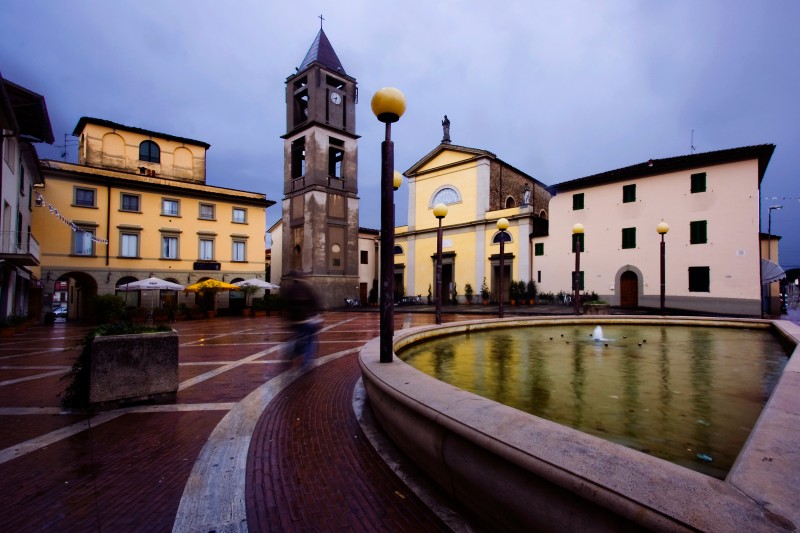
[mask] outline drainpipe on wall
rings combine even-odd
[[[110,246],[110,214],[111,210],[110,206],[111,198],[111,183],[109,178],[107,181],[107,203],[106,226],[106,240],[109,242],[106,245],[105,263],[107,267],[109,266]]]

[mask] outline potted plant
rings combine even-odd
[[[429,285],[427,295],[427,301],[428,305],[431,305],[432,303],[432,288],[430,283]]]
[[[256,285],[244,284],[246,285],[241,285],[239,291],[244,293],[245,297],[245,305],[242,311],[242,316],[252,316],[252,312],[249,300],[250,296],[262,289]]]
[[[482,301],[483,305],[488,305],[490,295],[488,286],[486,280],[484,276],[480,291]]]
[[[471,284],[470,283],[466,283],[464,288],[465,294],[465,298],[468,305],[472,304],[473,296],[473,289]]]
[[[532,279],[527,282],[526,291],[529,302],[529,305],[535,305],[535,300],[537,292],[536,283]]]
[[[517,281],[511,280],[509,286],[509,297],[510,305],[514,306],[519,296],[518,291],[518,286]]]
[[[458,304],[457,295],[457,284],[453,281],[451,292],[451,304],[454,305]]]

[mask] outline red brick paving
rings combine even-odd
[[[170,531],[177,507],[194,461],[208,436],[223,415],[223,411],[199,412],[128,414],[34,452],[0,465],[0,481],[3,497],[0,501],[0,521],[5,531]]]
[[[250,530],[442,530],[447,528],[399,481],[364,438],[352,409],[353,388],[359,374],[355,355],[347,355],[316,368],[285,389],[265,410],[254,434],[248,458],[247,499]],[[129,413],[0,464],[0,520],[5,531],[170,531],[190,471],[208,437],[227,411],[224,410]],[[180,335],[180,362],[210,362],[206,365],[182,365],[178,371],[182,381],[268,349],[292,335],[279,317],[255,319],[223,318],[174,324]],[[0,386],[0,450],[4,450],[85,419],[83,414],[20,414],[12,409],[22,407],[57,407],[66,383],[55,376]],[[0,382],[72,365],[88,328],[57,323],[54,327],[37,327],[11,339],[0,339]],[[178,392],[176,404],[236,402],[289,366],[280,362],[284,351],[278,350]],[[378,313],[327,313],[325,327],[348,321],[321,333],[320,356],[355,348],[378,334]],[[431,323],[432,317],[414,317],[411,323]],[[397,328],[408,316],[397,313]],[[52,367],[27,371],[24,366]]]
[[[87,415],[80,414],[64,415],[40,414],[42,415],[6,415],[0,416],[0,450],[78,422],[87,418]]]
[[[408,491],[372,448],[361,431],[351,406],[354,386],[360,374],[354,353],[319,367],[305,376],[272,402],[257,425],[249,454],[247,496],[248,526],[251,531],[303,531],[307,530],[390,531],[441,531],[449,529],[413,494]]]

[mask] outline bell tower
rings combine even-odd
[[[355,132],[355,106],[357,102],[357,86],[355,78],[348,76],[321,27],[302,63],[286,81],[287,133],[283,135],[285,156],[282,210],[282,271],[285,275],[292,270],[301,270],[308,273],[308,279],[316,288],[325,308],[341,306],[344,299],[358,294],[358,229],[357,146],[358,136]]]

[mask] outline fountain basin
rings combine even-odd
[[[779,382],[730,473],[723,482],[636,451],[499,404],[435,380],[395,358],[393,364],[379,364],[379,342],[377,338],[363,347],[359,359],[368,400],[378,422],[394,442],[446,491],[494,527],[517,529],[536,527],[545,530],[585,529],[614,531],[644,527],[665,531],[698,530],[711,531],[790,531],[800,524],[800,513],[794,504],[800,484],[800,459],[794,439],[800,430],[800,411],[797,407],[800,396],[800,358],[790,358]],[[431,336],[500,327],[577,323],[597,325],[598,320],[533,318],[471,321],[404,331],[395,336],[395,349]],[[600,323],[675,323],[683,325],[747,326],[762,324],[796,345],[800,338],[800,326],[780,321],[618,317]]]

